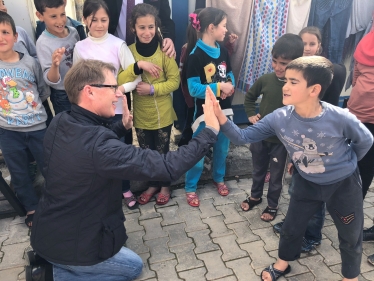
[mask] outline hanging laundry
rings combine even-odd
[[[346,38],[350,36],[348,35],[355,34],[361,31],[366,29],[370,22],[371,21],[374,9],[374,1],[372,0],[353,0],[352,8],[347,30],[346,37]]]
[[[308,26],[314,26],[319,27],[323,34],[322,37],[323,37],[322,46],[327,57],[332,63],[341,63],[344,43],[345,40],[348,23],[347,19],[350,17],[353,0],[312,0],[311,8],[308,22]]]
[[[240,71],[239,78],[238,88],[245,92],[248,90],[259,77],[266,73],[272,72],[271,61],[271,50],[276,40],[286,32],[286,26],[290,0],[256,0],[253,4],[253,9],[249,32],[244,56],[244,60]]]
[[[298,35],[302,28],[307,27],[312,0],[291,0],[288,15],[287,25],[286,32],[288,33],[292,33]]]

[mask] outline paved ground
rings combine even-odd
[[[207,183],[198,190],[201,201],[200,208],[192,208],[186,204],[184,189],[174,190],[172,199],[167,205],[160,207],[154,204],[154,200],[134,211],[130,211],[124,207],[127,220],[125,224],[129,238],[125,245],[140,255],[144,262],[144,268],[139,280],[164,281],[184,280],[188,281],[211,280],[260,280],[259,275],[264,267],[275,261],[278,247],[278,236],[272,231],[272,225],[280,221],[287,211],[289,199],[286,185],[283,191],[278,215],[275,221],[270,224],[260,220],[260,213],[266,206],[266,200],[252,211],[244,212],[240,210],[239,204],[245,197],[251,184],[251,179],[242,179],[227,182],[231,190],[230,196],[220,197],[211,183]],[[330,281],[341,280],[340,271],[340,259],[337,233],[330,216],[327,214],[324,228],[322,245],[309,254],[303,254],[299,260],[291,263],[292,272],[284,278],[278,279],[293,281],[325,280]],[[29,244],[29,232],[23,222],[23,218],[16,217],[0,220],[0,281],[24,280],[24,253]],[[367,255],[374,254],[374,244],[364,243],[363,247],[364,251],[362,262],[360,280],[374,280],[374,267],[366,262]],[[366,228],[371,226],[374,215],[374,183],[365,200],[364,207]]]

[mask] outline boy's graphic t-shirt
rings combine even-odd
[[[55,36],[51,34],[46,30],[41,34],[36,43],[36,49],[39,61],[42,68],[43,73],[45,82],[50,86],[55,89],[60,90],[64,90],[64,79],[66,74],[73,64],[73,53],[75,45],[79,40],[79,35],[75,28],[67,26],[69,33],[67,37],[61,38]],[[49,81],[47,75],[52,65],[52,55],[55,50],[63,47],[65,48],[65,52],[62,58],[62,60],[59,66],[60,75],[60,79],[56,83]]]
[[[43,106],[42,102],[47,99],[50,94],[50,89],[45,83],[40,66],[35,59],[24,53],[22,58],[17,62],[11,63],[0,61],[0,128],[18,131],[32,131],[44,129],[46,126],[47,115]]]

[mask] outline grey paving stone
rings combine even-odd
[[[373,204],[365,201],[364,200],[363,205],[364,210],[366,208],[373,207]]]
[[[140,254],[138,255],[142,258],[143,264],[143,269],[140,275],[136,280],[147,280],[150,278],[156,277],[156,273],[149,268],[148,264],[148,260],[150,256],[150,254],[148,253],[143,253],[145,254]]]
[[[322,233],[330,240],[334,243],[332,245],[335,249],[339,249],[339,242],[337,230],[335,226],[336,225],[331,225],[333,226],[327,226],[322,229]]]
[[[200,210],[196,208],[190,211],[183,211],[185,212],[178,210],[178,212],[179,216],[185,221],[186,225],[185,231],[188,233],[188,232],[192,232],[200,230],[207,229],[208,225],[202,222],[202,220],[200,216],[201,214]]]
[[[311,273],[306,273],[302,274],[299,275],[295,276],[293,276],[286,279],[289,281],[315,281],[315,278],[313,274]]]
[[[231,204],[235,204],[236,203],[235,200],[237,195],[233,195],[229,194],[228,196],[224,196],[216,197],[213,199],[213,204],[215,207],[223,205]]]
[[[129,214],[136,213],[140,213],[139,207],[133,210],[131,210],[129,209],[123,199],[122,204],[122,209],[126,217]]]
[[[214,216],[216,217],[211,217],[204,219],[203,218],[203,222],[208,224],[211,230],[211,232],[210,236],[213,238],[221,237],[224,236],[229,235],[233,233],[233,231],[227,228],[223,221],[223,216]]]
[[[197,255],[198,254],[220,249],[219,248],[219,246],[213,243],[209,235],[211,230],[207,229],[206,230],[202,230],[193,232],[189,232],[187,235],[192,238],[193,238],[194,242],[197,245],[194,251]]]
[[[255,280],[259,279],[259,278],[255,273],[250,264],[251,264],[251,259],[248,257],[244,257],[246,258],[243,258],[231,261],[225,263],[228,268],[230,268],[234,271],[236,278],[237,276],[238,281],[242,281]]]
[[[238,188],[239,188],[247,192],[248,193],[250,193],[251,188],[253,183],[252,178],[242,178],[237,182]]]
[[[157,272],[158,280],[168,281],[183,280],[178,277],[178,276],[175,270],[175,265],[176,267],[177,261],[175,260],[171,260],[162,262],[158,263],[152,264],[150,266],[151,269],[156,271]]]
[[[186,194],[185,196],[186,193],[184,188],[180,188],[178,189],[174,189],[173,191],[173,195],[175,198],[180,197],[181,197],[185,198]]]
[[[321,281],[326,281],[341,280],[341,276],[340,275],[335,273],[329,269],[323,261],[323,257],[319,255],[314,255],[316,256],[308,257],[303,259],[299,259],[299,261],[302,265],[306,265],[316,277],[316,280]]]
[[[217,190],[213,184],[211,183],[207,183],[209,184],[205,184],[203,188],[199,190],[199,196],[200,200],[212,199],[218,197],[220,197]]]
[[[263,221],[260,219],[262,212],[260,209],[259,210],[257,205],[255,208],[247,212],[243,211],[239,213],[246,218],[250,222],[250,226],[251,230],[257,230],[255,229],[265,228],[269,227],[270,224],[267,222]]]
[[[236,235],[232,234],[234,235],[230,235],[213,239],[213,242],[219,244],[220,247],[223,252],[222,259],[223,261],[227,261],[236,259],[248,256],[247,252],[240,249],[238,245],[235,240],[237,239]]]
[[[193,210],[200,210],[197,208],[191,207],[187,202],[186,197],[181,197],[176,199],[178,207],[178,212],[179,214],[189,212]],[[197,191],[197,194],[199,194],[199,191]]]
[[[370,197],[365,196],[364,202],[373,203],[374,205],[374,196],[370,196]]]
[[[364,210],[364,214],[366,215],[371,219],[373,219],[374,217],[374,207],[368,207],[370,208],[365,208]]]
[[[4,219],[0,219],[0,237],[3,236],[8,236],[10,231],[10,224],[13,219],[14,218],[6,218]]]
[[[367,272],[374,271],[374,267],[369,262],[368,264],[367,257],[367,256],[363,254],[362,256],[361,265],[360,267],[361,273],[365,273]]]
[[[138,212],[134,212],[136,213],[130,213],[126,215],[125,216],[126,220],[125,223],[126,231],[127,233],[140,231],[145,229],[144,228],[144,227],[140,225],[139,226],[139,221],[140,213]]]
[[[226,204],[228,205],[216,206],[216,209],[222,212],[225,218],[224,221],[225,224],[229,224],[239,222],[246,221],[246,218],[242,217],[239,213],[237,209],[238,208],[236,204]]]
[[[140,254],[149,252],[149,248],[148,247],[144,245],[143,238],[144,234],[145,236],[145,231],[141,230],[143,231],[131,232],[127,233],[128,237],[128,239],[126,242],[126,247],[134,251],[135,253]]]
[[[168,249],[167,243],[169,238],[167,237],[161,237],[163,238],[152,239],[154,240],[145,241],[145,245],[148,246],[151,254],[151,256],[149,259],[149,264],[157,263],[175,259],[175,255],[169,252],[169,247]]]
[[[187,281],[206,281],[205,275],[207,271],[205,267],[201,267],[203,268],[199,268],[181,272],[180,271],[179,276]]]
[[[220,257],[221,257],[222,253],[221,251],[212,251],[214,252],[210,252],[197,255],[198,259],[199,259],[203,260],[208,271],[206,275],[206,280],[214,280],[216,279],[225,277],[233,274],[233,270],[226,268],[225,264],[222,261]]]
[[[22,279],[26,278],[25,277],[23,273],[24,271],[24,267],[14,267],[16,268],[5,269],[0,271],[0,279],[6,281],[16,281]]]
[[[191,243],[189,244],[182,245],[175,247],[170,247],[170,252],[175,253],[177,257],[178,264],[176,267],[177,272],[188,270],[204,266],[204,263],[200,260],[197,259],[193,249],[194,251],[195,245]]]
[[[29,231],[29,228],[24,223],[22,224],[10,224],[9,227],[9,238],[5,241],[4,241],[3,245],[9,245],[17,243],[26,242],[30,241],[30,236],[28,235]]]
[[[235,180],[231,180],[229,181],[225,181],[226,186],[228,187],[230,191],[229,195],[244,195],[245,193],[245,191],[241,188],[239,188],[238,182]]]
[[[222,212],[218,211],[213,204],[213,199],[208,199],[204,200],[200,200],[200,206],[199,206],[201,213],[201,218],[208,218],[222,215]]]
[[[145,241],[161,237],[165,237],[169,235],[164,230],[163,231],[160,224],[162,220],[162,218],[155,218],[147,220],[139,221],[140,225],[144,226],[146,235],[143,238]]]
[[[252,261],[251,266],[255,269],[260,268],[264,268],[273,263],[277,260],[276,259],[272,257],[265,251],[264,246],[265,246],[263,241],[256,241],[254,242],[248,243],[240,245],[240,248],[248,252],[249,255]]]
[[[157,212],[156,211],[154,205],[155,207],[155,203],[154,202],[150,202],[144,205],[139,205],[139,209],[141,214],[139,218],[139,220],[146,220],[154,218],[161,217],[161,214]]]
[[[332,243],[329,239],[325,239],[321,241],[321,245],[315,249],[324,257],[324,263],[329,266],[341,263],[341,259],[340,255],[332,245]]]
[[[10,225],[20,224],[24,224],[25,222],[25,217],[21,217],[17,216],[10,222]]]
[[[249,227],[249,223],[246,221],[242,222],[239,222],[231,224],[227,224],[227,226],[228,228],[233,230],[238,238],[236,240],[237,243],[240,244],[247,243],[259,240],[261,239],[259,236],[255,235]]]
[[[282,205],[282,203],[278,205],[278,214],[281,213],[285,216],[286,216],[288,209],[289,204],[285,204],[283,203]]]
[[[367,280],[374,280],[374,271],[371,271],[366,273],[360,274]]]
[[[3,246],[2,245],[1,250],[4,254],[2,260],[0,264],[0,270],[10,269],[12,268],[21,267],[25,265],[26,265],[26,261],[23,258],[25,249],[29,244],[29,242],[22,242],[24,243],[12,244],[7,246]]]
[[[216,279],[214,280],[217,281],[237,281],[238,279],[234,276],[227,276],[227,277]]]
[[[161,223],[161,226],[165,226],[169,225],[176,224],[184,222],[184,220],[179,217],[178,214],[178,206],[169,206],[171,207],[160,208],[156,210],[160,213],[161,213],[163,220]]]
[[[265,245],[264,247],[266,251],[278,250],[279,242],[278,236],[274,233],[272,225],[271,227],[261,229],[253,230],[253,233],[261,237],[262,241],[264,241]]]
[[[185,230],[186,225],[185,223],[181,223],[179,224],[171,225],[163,227],[164,230],[168,232],[170,239],[168,243],[169,248],[170,247],[174,247],[180,245],[188,244],[192,242],[192,239],[187,237]]]

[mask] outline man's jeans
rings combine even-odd
[[[118,253],[112,257],[100,263],[90,266],[78,266],[64,265],[53,263],[53,275],[54,281],[81,281],[85,280],[92,281],[130,281],[136,279],[141,273],[143,265],[142,259],[135,253],[127,248],[123,247]]]
[[[27,132],[23,132],[13,131],[0,128],[0,143],[3,155],[11,176],[11,180],[18,198],[26,210],[27,211],[32,211],[36,210],[39,200],[34,188],[32,179],[29,173],[29,157],[30,151],[37,164],[39,169],[42,171],[43,165],[43,141],[46,129]]]
[[[308,240],[321,241],[322,239],[322,231],[321,233],[324,224],[325,216],[325,204],[322,204],[321,207],[313,216],[309,221],[307,227],[304,237]],[[294,184],[292,179],[291,181],[288,192],[290,196],[292,196],[294,191]]]

